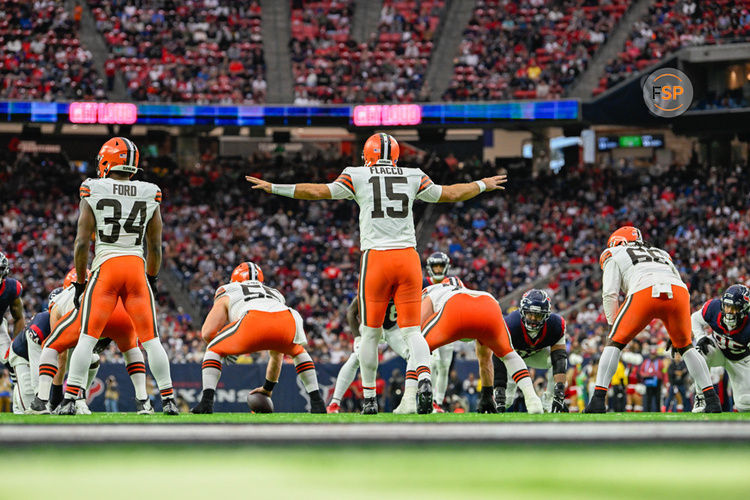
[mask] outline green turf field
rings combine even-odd
[[[295,413],[258,414],[244,413],[220,413],[209,415],[182,414],[177,416],[166,416],[159,413],[152,415],[139,415],[124,413],[109,414],[105,413],[97,413],[90,415],[68,416],[49,416],[0,414],[0,424],[87,423],[233,423],[408,423],[433,422],[558,422],[623,421],[750,421],[750,413],[697,414],[685,413],[611,413],[602,415],[564,414],[529,415],[524,413],[511,413],[491,415],[474,413],[464,414],[396,415],[385,413],[374,416],[364,416],[357,414],[319,415]]]
[[[58,448],[20,448],[4,452],[13,469],[0,489],[1,499],[71,499],[104,498],[108,500],[157,498],[168,499],[214,499],[231,500],[244,498],[359,499],[500,499],[666,499],[719,498],[723,500],[748,498],[748,467],[750,463],[750,444],[729,445],[647,445],[599,446],[580,445],[470,446],[421,446],[417,448],[376,446],[342,447],[329,446],[260,448],[256,447],[177,446],[113,446]]]

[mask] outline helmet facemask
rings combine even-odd
[[[531,306],[521,310],[521,316],[524,325],[529,334],[533,337],[537,336],[542,329],[546,321],[551,314],[547,311],[543,311],[539,306]]]

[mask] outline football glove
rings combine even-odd
[[[236,364],[239,356],[237,355],[227,355],[224,359],[223,361],[228,365],[232,364]]]
[[[477,409],[478,413],[497,413],[497,409],[495,403],[493,395],[493,388],[490,387],[486,388],[482,388],[481,394]]]
[[[157,287],[158,275],[154,276],[148,275],[147,273],[147,279],[151,289],[152,292],[155,296],[157,293]]]
[[[99,354],[105,350],[109,345],[112,341],[112,339],[105,337],[103,337],[98,340],[94,347],[93,352],[95,354]]]
[[[74,290],[75,288],[74,305],[77,310],[80,308],[80,299],[84,292],[87,284],[87,281],[83,283],[73,282]]]
[[[708,335],[700,338],[696,344],[696,348],[705,356],[708,355],[711,348],[716,346],[712,339]]]
[[[551,408],[551,413],[568,413],[569,409],[565,400],[565,383],[559,382],[555,384],[553,400]]]

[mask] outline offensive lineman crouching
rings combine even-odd
[[[523,359],[527,366],[547,370],[547,389],[542,398],[545,411],[554,413],[569,412],[565,403],[565,388],[567,365],[567,355],[565,339],[565,321],[561,316],[551,313],[550,299],[547,293],[538,289],[531,289],[523,295],[519,309],[504,317],[510,333],[513,347]],[[512,405],[516,390],[515,380],[509,376],[504,364],[497,356],[493,356],[495,396],[498,412],[503,412],[507,403]],[[554,383],[554,393],[551,391]]]
[[[202,379],[203,391],[201,401],[190,412],[200,414],[213,413],[214,396],[221,374],[223,358],[229,356],[269,350],[271,358],[268,365],[265,384],[251,392],[261,392],[269,396],[278,380],[284,353],[292,356],[296,370],[310,397],[312,413],[326,413],[326,408],[320,393],[314,365],[310,356],[301,345],[307,343],[302,319],[298,312],[286,306],[284,298],[279,291],[264,285],[262,269],[251,262],[244,262],[234,269],[229,283],[218,288],[215,295],[214,304],[202,327],[202,336],[208,343],[202,365]]]

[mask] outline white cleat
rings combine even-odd
[[[75,403],[76,415],[91,415],[92,413],[84,399],[78,399]]]
[[[540,414],[544,413],[542,402],[539,397],[534,395],[533,397],[525,398],[525,402],[528,414]]]
[[[705,412],[706,404],[705,397],[701,394],[697,394],[695,397],[695,403],[691,411],[693,413],[703,413]]]
[[[393,410],[393,414],[417,414],[416,395],[416,388],[413,390],[406,390],[398,407]]]

